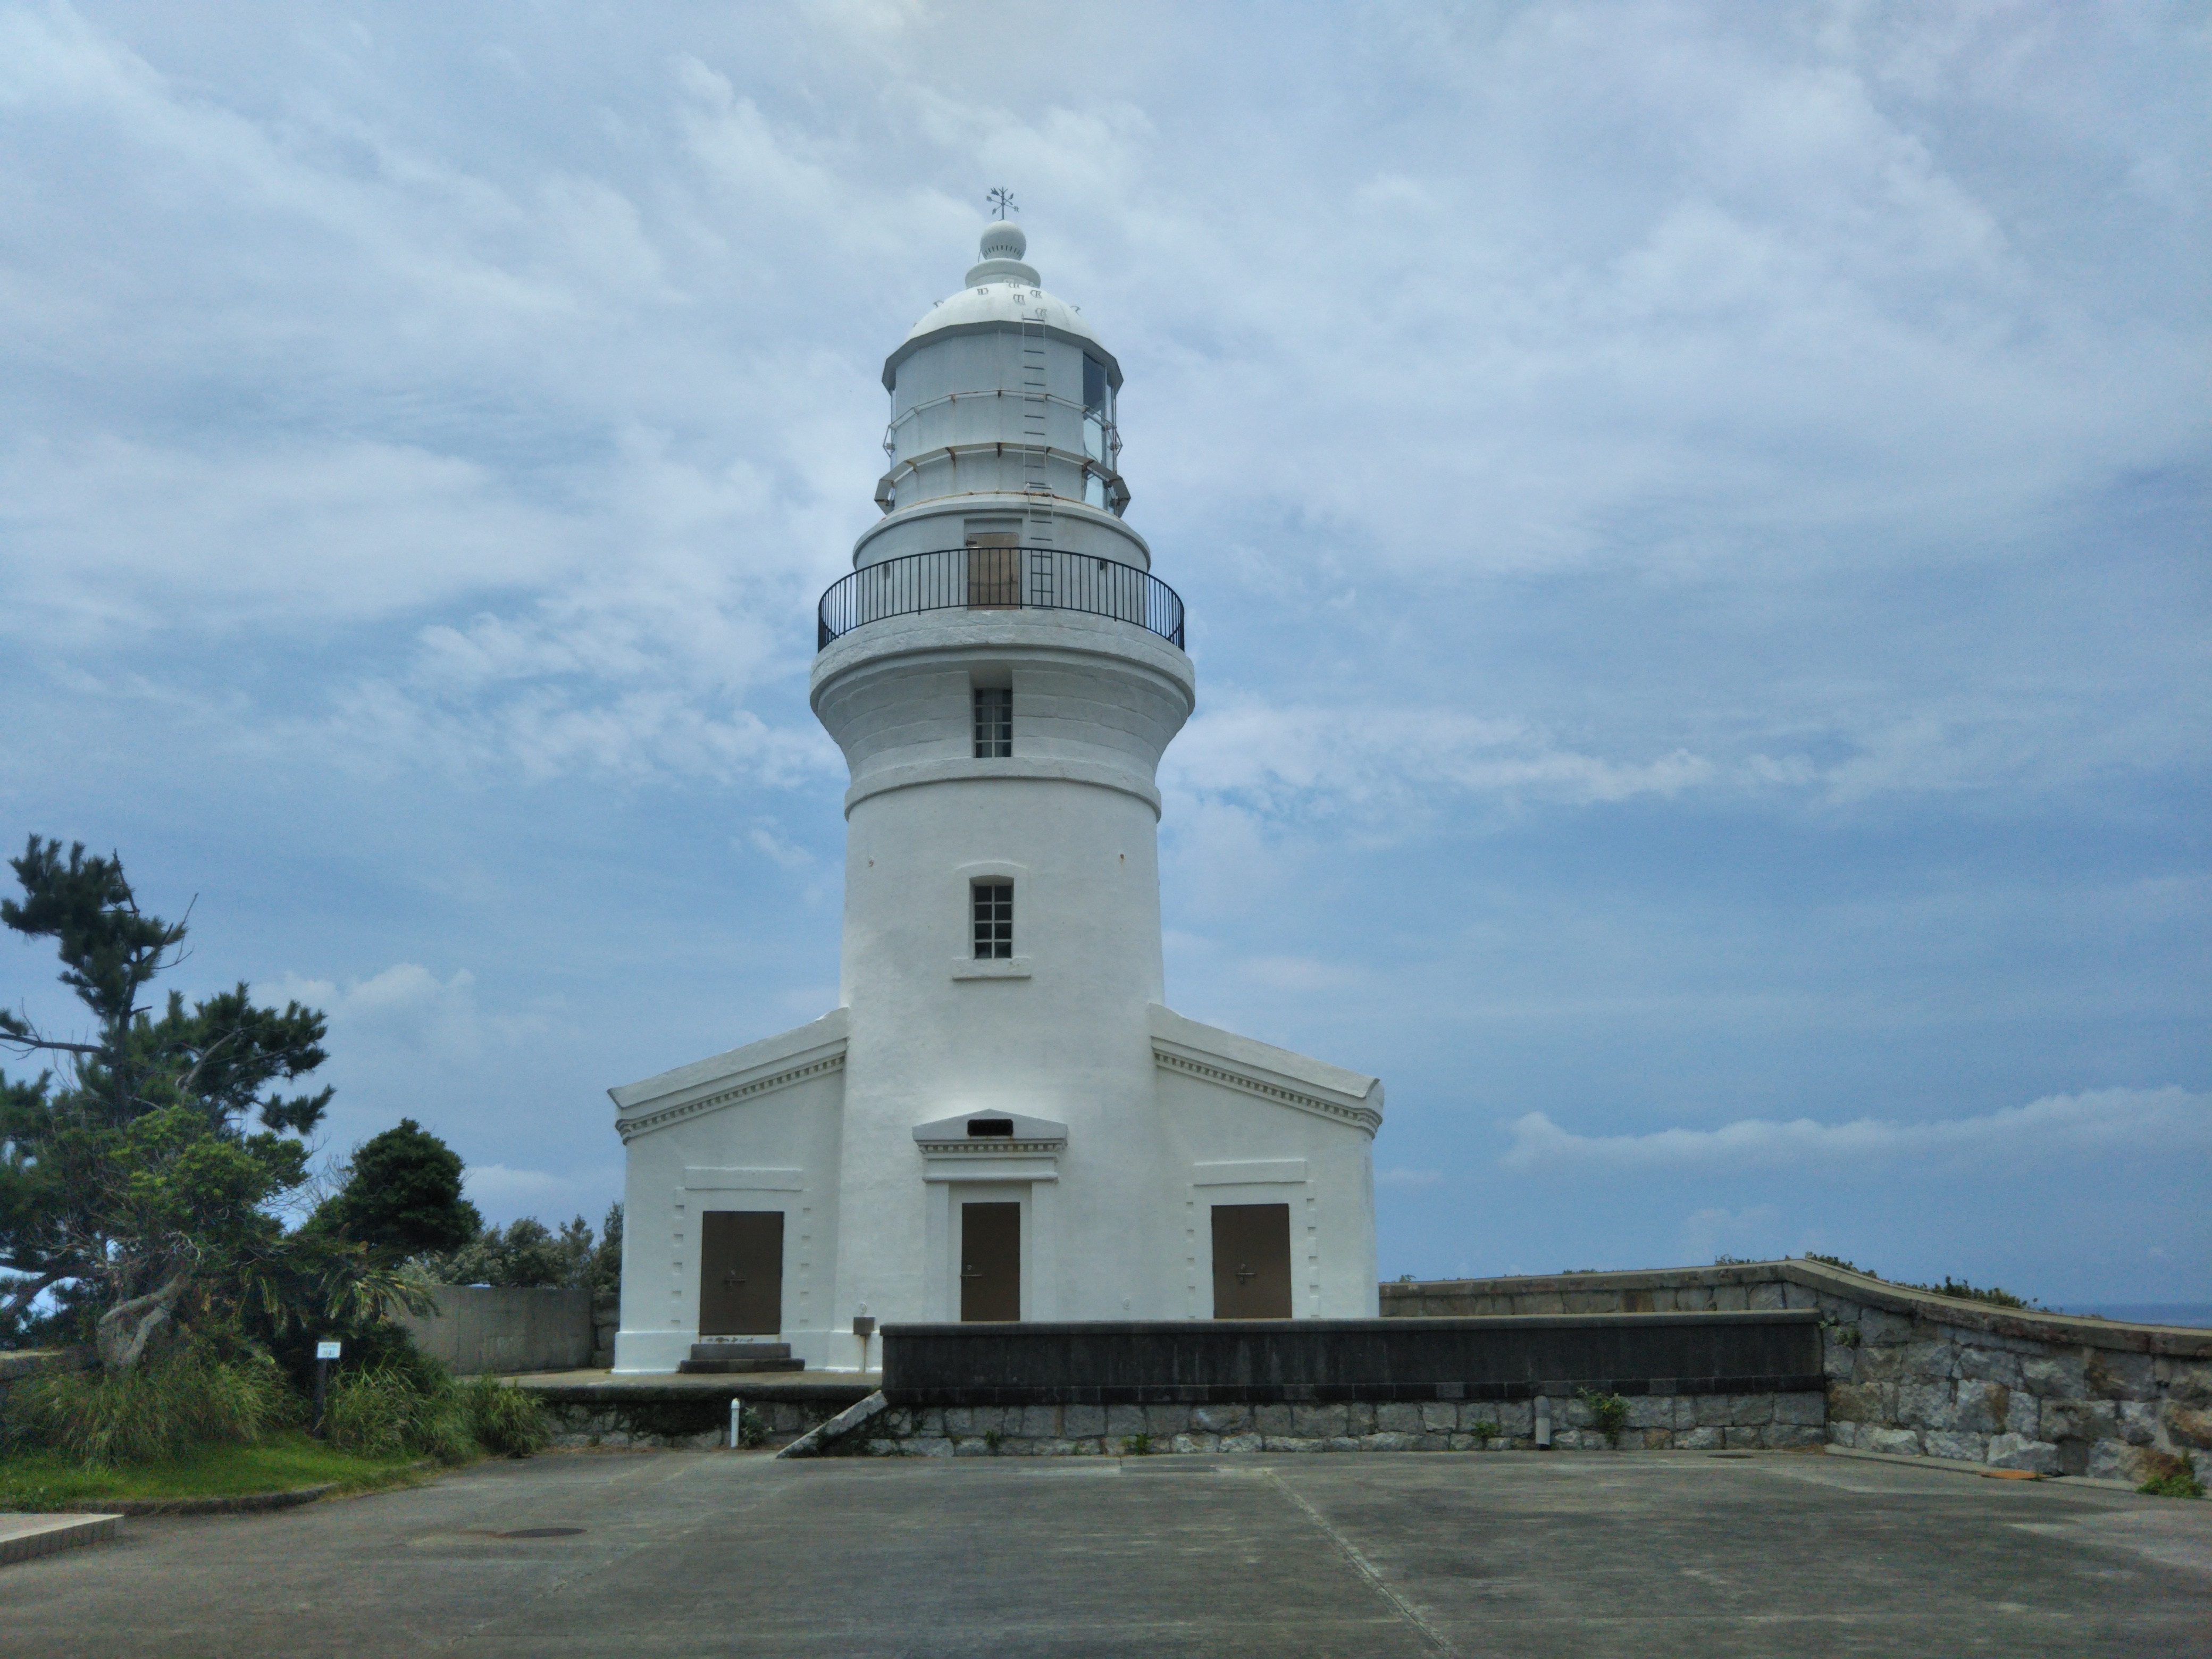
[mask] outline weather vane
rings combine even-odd
[[[1003,187],[997,187],[989,192],[986,199],[996,208],[996,218],[1002,221],[1006,219],[1011,211],[1018,211],[1018,208],[1009,191]]]

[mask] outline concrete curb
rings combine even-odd
[[[137,1516],[260,1513],[294,1508],[313,1503],[337,1489],[338,1482],[273,1492],[208,1498],[81,1500],[63,1505],[65,1513],[99,1513]]]
[[[821,1455],[824,1449],[890,1408],[884,1394],[878,1390],[832,1419],[805,1432],[774,1455],[778,1459],[804,1458]]]
[[[40,1558],[73,1547],[115,1539],[120,1520],[117,1512],[65,1516],[38,1515],[0,1515],[0,1565]]]
[[[1900,1466],[1984,1477],[2016,1479],[2030,1472],[2000,1469],[1988,1464],[1927,1455],[1910,1455],[1869,1451],[1829,1444],[1825,1449],[1825,1455],[1879,1462]],[[2075,1487],[2087,1487],[2141,1496],[2134,1485],[2123,1481],[2083,1476],[2034,1474],[2035,1480]]]

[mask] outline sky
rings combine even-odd
[[[328,1158],[408,1115],[451,1141],[488,1216],[599,1217],[620,1185],[607,1089],[812,1018],[836,1003],[845,771],[805,703],[814,602],[876,514],[884,356],[969,264],[993,185],[1014,191],[1034,263],[1118,356],[1130,518],[1188,605],[1200,703],[1162,766],[1168,1000],[1182,1012],[1384,1078],[1376,1209],[1386,1277],[1648,1267],[1818,1250],[1905,1279],[1961,1276],[2059,1304],[2212,1301],[2212,575],[2211,12],[2202,4],[1008,5],[854,0],[770,5],[0,3],[0,841],[51,835],[120,853],[148,908],[191,916],[190,993],[242,981],[330,1013]],[[69,1027],[50,953],[0,939],[0,1000]]]

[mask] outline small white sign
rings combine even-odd
[[[326,1340],[317,1342],[315,1358],[319,1360],[336,1360],[341,1357],[341,1344],[339,1340]]]

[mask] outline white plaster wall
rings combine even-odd
[[[1211,1207],[1216,1204],[1288,1203],[1291,1212],[1294,1315],[1302,1317],[1371,1317],[1378,1316],[1370,1135],[1362,1129],[1184,1073],[1162,1069],[1156,1074],[1164,1127],[1163,1179],[1181,1212],[1180,1316],[1212,1317]],[[1248,1170],[1263,1178],[1244,1182],[1232,1177]]]
[[[843,1072],[835,1066],[799,1080],[634,1134],[627,1143],[622,1320],[616,1346],[617,1371],[672,1371],[698,1338],[700,1214],[708,1210],[778,1210],[785,1214],[782,1337],[810,1365],[852,1367],[859,1358],[848,1317],[840,1323],[831,1294],[837,1212]],[[791,1033],[750,1047],[770,1053],[769,1059],[645,1095],[653,1084],[632,1085],[629,1116],[642,1116],[683,1103],[686,1091],[708,1099],[715,1087],[742,1086],[747,1074],[788,1066],[793,1047],[799,1060],[842,1048],[843,1022],[840,1014],[836,1043],[793,1044]]]

